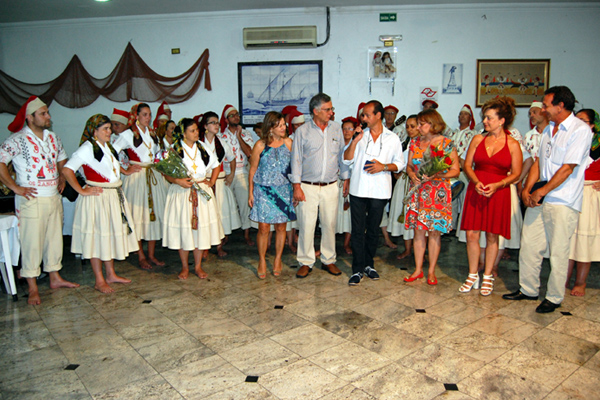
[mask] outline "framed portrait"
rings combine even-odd
[[[529,107],[532,101],[541,100],[545,90],[549,87],[550,65],[550,59],[533,59],[501,60],[496,59],[492,60],[477,60],[476,95],[476,106],[480,107],[488,100],[499,95],[512,97],[518,107]]]
[[[242,125],[251,126],[263,121],[265,115],[271,111],[281,111],[286,105],[295,105],[299,111],[305,114],[309,114],[309,101],[316,94],[322,92],[322,60],[315,60],[311,61],[289,61],[255,62],[238,63],[238,94]]]

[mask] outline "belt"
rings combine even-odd
[[[321,187],[330,185],[337,182],[337,180],[331,182],[325,183],[327,182],[314,182],[302,181],[300,182],[306,184],[310,185],[321,186]]]

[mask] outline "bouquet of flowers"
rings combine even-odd
[[[155,155],[153,168],[163,174],[173,178],[191,178],[192,176],[190,172],[185,165],[181,156],[172,148],[165,150],[161,150]],[[199,186],[199,184],[192,179],[193,188],[207,200],[211,200],[211,195]]]
[[[452,164],[452,160],[450,156],[451,152],[451,148],[446,151],[442,148],[441,142],[438,146],[430,146],[424,151],[423,156],[416,173],[417,177],[421,180],[426,176],[431,178],[435,174],[446,170],[450,168]],[[408,192],[405,197],[403,203],[408,204],[413,194],[416,193],[424,182],[421,181],[421,183],[413,186]]]

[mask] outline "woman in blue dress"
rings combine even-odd
[[[286,124],[282,114],[278,112],[268,112],[264,118],[262,130],[262,137],[255,145],[250,159],[249,182],[249,204],[251,208],[250,219],[258,223],[257,245],[260,259],[257,271],[259,279],[266,279],[266,254],[270,225],[274,223],[276,234],[276,254],[273,266],[273,275],[279,276],[282,269],[282,262],[281,258],[286,237],[286,223],[296,219],[293,201],[293,191],[288,176],[291,172],[290,168],[292,140],[286,136]]]

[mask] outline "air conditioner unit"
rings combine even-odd
[[[317,30],[316,26],[291,26],[287,27],[256,27],[243,29],[243,42],[245,49],[283,48],[304,48],[317,46]]]

